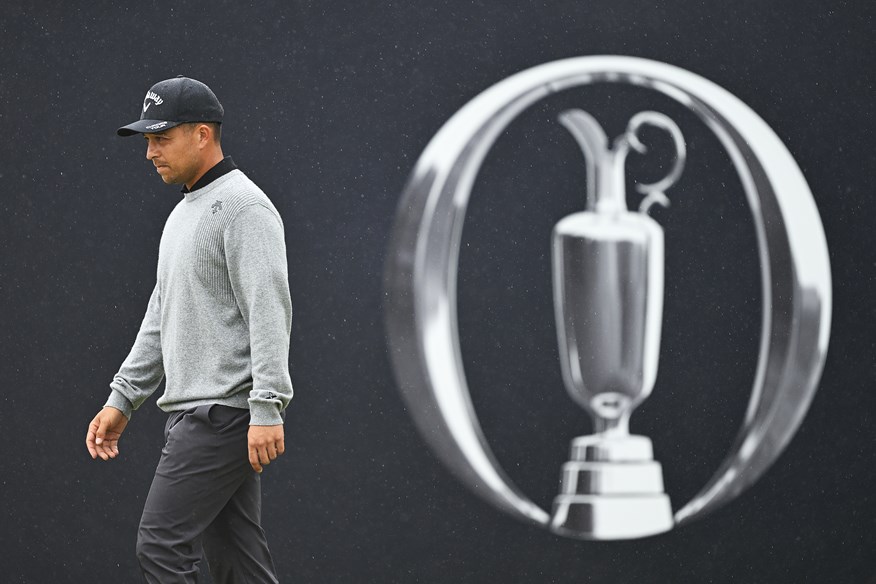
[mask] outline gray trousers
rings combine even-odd
[[[170,414],[165,429],[166,442],[145,504],[138,532],[137,555],[146,582],[165,584],[197,582],[202,548],[215,584],[248,583],[278,583],[261,523],[261,496],[259,476],[248,463],[247,439],[249,411],[218,405],[206,405]]]

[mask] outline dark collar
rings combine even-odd
[[[195,191],[204,187],[224,175],[238,168],[230,156],[226,156],[219,162],[210,169],[194,184],[191,191],[184,185],[181,193],[187,193]]]

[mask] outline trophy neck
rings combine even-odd
[[[629,418],[634,406],[629,398],[625,396],[597,396],[591,403],[589,408],[591,412],[596,433],[611,436],[629,436]]]

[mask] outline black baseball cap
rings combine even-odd
[[[202,82],[182,76],[155,83],[144,98],[140,120],[117,129],[118,136],[129,136],[137,134],[161,132],[181,124],[191,122],[222,122],[224,109],[211,89]]]

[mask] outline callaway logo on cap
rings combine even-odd
[[[199,81],[182,76],[155,83],[145,96],[139,121],[123,126],[117,130],[118,135],[123,136],[167,130],[183,123],[192,122],[222,122],[224,111],[215,94],[204,84]]]
[[[147,94],[144,100],[143,112],[144,114],[152,103],[159,105],[163,103],[163,99],[157,94],[150,90]]]

